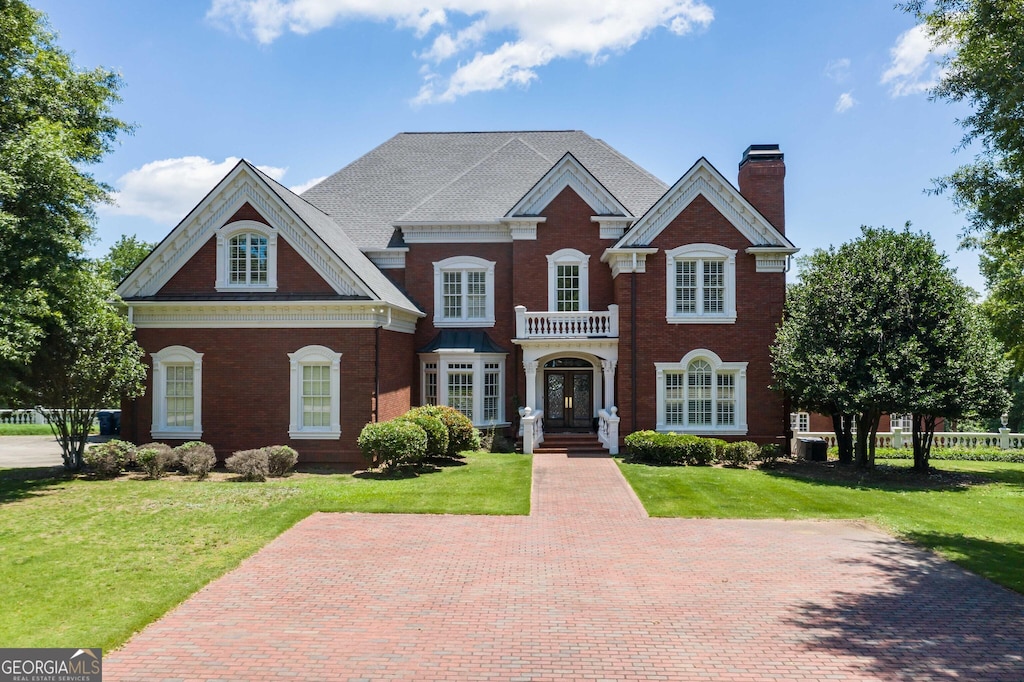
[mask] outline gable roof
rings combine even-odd
[[[629,212],[588,169],[579,162],[571,152],[566,152],[563,156],[507,213],[507,217],[538,215],[566,186],[570,187],[586,201],[596,215],[621,216],[630,216]]]
[[[694,200],[699,196],[704,196],[753,246],[772,247],[795,251],[794,245],[767,220],[705,157],[701,158],[643,214],[611,249],[648,246],[660,232]]]
[[[246,161],[242,159],[153,250],[119,286],[116,292],[126,300],[152,297],[202,247],[241,205],[249,203],[257,207],[300,253],[309,251],[304,257],[335,289],[341,298],[377,300],[420,315],[422,311],[373,265],[330,218]]]
[[[516,132],[400,133],[302,194],[302,198],[331,217],[361,250],[386,248],[394,233],[393,222],[493,222],[507,213],[568,151],[632,215],[640,215],[667,190],[665,184],[603,142],[580,131],[522,131]]]

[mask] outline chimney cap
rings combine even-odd
[[[744,151],[742,159],[739,165],[741,168],[749,161],[757,162],[764,161],[784,161],[784,154],[781,152],[778,144],[752,144]]]

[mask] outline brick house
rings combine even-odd
[[[302,461],[360,462],[356,439],[364,423],[392,418],[418,404],[441,403],[461,409],[480,428],[515,428],[524,414],[537,431],[601,431],[618,420],[619,434],[647,428],[779,443],[790,419],[781,396],[770,390],[769,344],[781,319],[789,257],[797,250],[784,235],[784,161],[777,145],[753,145],[742,155],[737,188],[702,157],[670,188],[603,142],[578,131],[399,134],[299,196],[243,160],[189,213],[119,287],[150,365],[147,394],[123,407],[122,436],[136,442],[204,439],[221,452],[285,442],[299,450]]]

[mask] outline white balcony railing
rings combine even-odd
[[[594,337],[617,338],[619,334],[618,313],[618,306],[613,304],[607,311],[575,311],[571,312],[539,311],[530,312],[523,306],[516,306],[516,336],[521,339],[530,338],[589,338]]]
[[[1003,428],[998,433],[966,432],[935,432],[932,446],[933,451],[952,448],[965,449],[980,447],[988,447],[1004,449],[1013,449],[1024,448],[1024,433],[1011,433],[1009,429]],[[897,427],[890,432],[877,432],[875,439],[875,448],[913,448],[912,433]],[[829,447],[836,447],[836,435],[832,432],[794,432],[794,451],[797,438],[820,438],[826,441]]]

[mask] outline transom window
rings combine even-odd
[[[447,405],[458,410],[468,417],[476,426],[486,427],[504,423],[504,355],[491,353],[456,352],[452,350],[441,350],[435,353],[421,354],[422,403]]]
[[[458,326],[469,327],[494,326],[494,262],[467,256],[451,258],[434,263],[435,281],[435,326]]]
[[[576,249],[562,249],[547,256],[548,268],[549,310],[567,312],[584,311],[589,309],[589,274],[588,265],[590,256]]]
[[[229,283],[234,284],[266,284],[268,280],[268,260],[269,254],[267,237],[252,233],[244,233],[231,238],[229,244]]]
[[[151,433],[152,438],[195,440],[202,436],[201,414],[202,378],[202,354],[183,346],[171,346],[153,354],[153,415]]]
[[[726,323],[735,321],[735,251],[711,244],[693,244],[679,247],[667,252],[667,320],[672,323],[698,322],[703,323]]]
[[[678,363],[656,363],[658,416],[657,430],[674,431],[720,433],[728,435],[746,434],[745,377],[746,363],[724,363],[711,351],[702,350],[691,352]]]
[[[340,363],[341,355],[324,346],[310,345],[288,354],[291,374],[290,387],[290,409],[289,436],[294,439],[340,439]]]
[[[275,291],[277,287],[277,231],[261,222],[247,220],[230,223],[219,230],[217,234],[217,267],[216,290],[221,291],[234,291],[256,289],[270,291]]]

